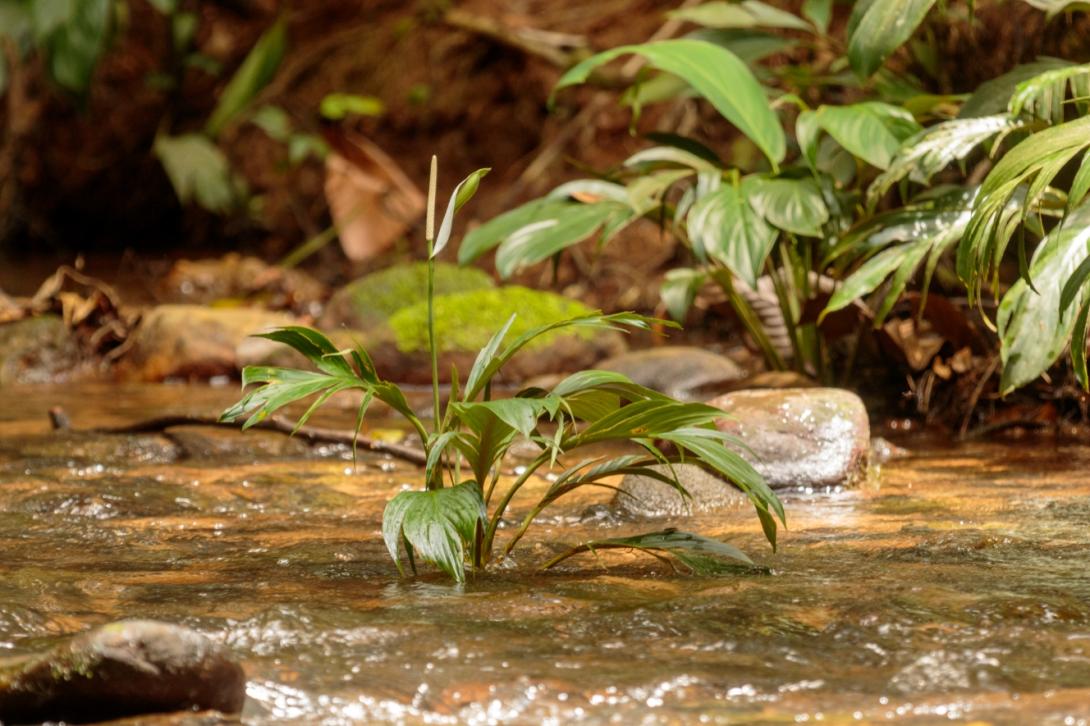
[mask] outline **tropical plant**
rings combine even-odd
[[[444,407],[440,397],[433,299],[434,259],[450,241],[455,211],[473,195],[487,168],[473,173],[456,187],[437,229],[435,225],[436,164],[433,157],[426,229],[428,256],[428,332],[433,384],[432,426],[416,414],[399,387],[380,376],[367,352],[359,347],[342,352],[319,332],[298,326],[277,330],[261,336],[287,345],[306,356],[316,371],[250,366],[243,372],[243,386],[257,385],[221,417],[228,421],[243,420],[245,429],[286,405],[312,397],[317,397],[297,421],[300,427],[331,396],[350,389],[363,392],[356,419],[357,435],[371,402],[380,400],[402,416],[420,438],[426,455],[423,490],[402,492],[389,502],[383,514],[383,537],[399,571],[404,558],[415,572],[417,559],[433,563],[455,580],[464,581],[467,562],[474,570],[484,568],[495,556],[498,530],[515,495],[540,471],[565,464],[502,548],[507,555],[543,510],[566,494],[585,486],[613,488],[610,478],[627,474],[643,474],[672,486],[682,496],[689,496],[669,465],[684,461],[696,463],[717,473],[746,493],[754,506],[767,539],[775,547],[778,520],[785,521],[782,505],[760,476],[736,451],[741,444],[714,426],[724,411],[704,404],[679,402],[640,385],[617,373],[589,370],[572,374],[550,389],[526,388],[510,399],[493,399],[491,383],[509,359],[540,336],[564,329],[613,330],[645,328],[658,321],[630,313],[586,315],[533,329],[507,342],[513,315],[480,352],[464,381],[453,371],[450,398]],[[627,546],[660,556],[670,554],[691,571],[706,572],[751,564],[744,554],[725,543],[671,530],[618,540],[584,544],[583,548]],[[500,475],[503,458],[520,435],[538,447],[540,453],[510,482]],[[606,443],[631,443],[639,453],[589,457],[570,464],[566,460],[576,449]]]
[[[640,76],[625,98],[638,112],[640,105],[688,94],[705,99],[761,153],[756,163],[741,156],[734,166],[694,139],[659,133],[649,136],[653,144],[600,177],[570,182],[471,231],[461,249],[460,260],[466,263],[495,248],[497,271],[505,276],[591,237],[603,244],[641,217],[657,222],[689,248],[694,265],[668,271],[661,298],[672,317],[681,319],[704,284],[717,283],[771,368],[793,367],[828,379],[831,357],[819,328],[827,315],[873,295],[867,317],[880,327],[915,279],[925,295],[939,268],[950,281],[956,272],[976,302],[987,288],[1002,296],[997,322],[1003,366],[1002,393],[1035,379],[1053,363],[1071,339],[1075,374],[1084,386],[1090,270],[1080,207],[1090,188],[1089,77],[1088,68],[1057,59],[1040,59],[987,82],[969,97],[928,95],[916,81],[883,68],[884,60],[908,41],[935,4],[932,0],[865,0],[854,5],[846,30],[845,56],[806,76],[789,64],[761,65],[768,52],[780,52],[801,41],[835,49],[827,35],[832,4],[815,0],[804,4],[801,17],[754,0],[737,3],[710,1],[672,14],[705,27],[684,38],[615,48],[582,61],[562,76],[555,90],[590,80],[597,68],[623,54],[636,54],[659,76]],[[809,105],[792,90],[826,86],[854,88],[854,103]],[[1009,247],[1017,253],[1022,277],[1007,290],[998,273]],[[982,163],[994,165],[980,183],[964,169]],[[1047,330],[1047,346],[1029,330]],[[1052,9],[1070,12],[1079,6],[1065,3]],[[1034,239],[1041,241],[1031,260],[1028,250]],[[850,65],[856,76],[837,71]]]

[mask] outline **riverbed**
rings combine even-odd
[[[904,440],[912,455],[888,462],[860,489],[784,492],[788,526],[773,554],[750,511],[705,514],[667,523],[624,519],[608,511],[609,491],[562,500],[530,532],[511,558],[461,587],[430,571],[409,579],[399,577],[380,539],[381,512],[387,500],[403,488],[419,486],[420,472],[413,464],[362,452],[356,464],[345,446],[309,446],[268,431],[242,434],[202,427],[126,435],[86,434],[81,429],[120,425],[168,413],[213,415],[237,397],[236,387],[83,385],[0,389],[0,658],[29,654],[94,625],[133,616],[185,624],[232,648],[249,675],[246,723],[615,723],[619,724],[740,723],[968,722],[1070,724],[1090,722],[1090,449],[1044,439],[952,445],[939,439]],[[666,524],[731,541],[768,570],[711,578],[680,575],[653,559],[624,554],[577,557],[544,574],[536,568],[569,543],[659,529]],[[47,410],[62,406],[72,431],[52,432]],[[347,405],[318,422],[351,425]],[[367,425],[374,435],[391,435],[381,417]]]

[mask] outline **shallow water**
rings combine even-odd
[[[513,562],[460,588],[433,574],[400,580],[380,543],[380,515],[387,498],[420,478],[415,466],[364,455],[354,473],[346,449],[306,446],[272,434],[237,435],[205,429],[175,430],[168,435],[96,436],[50,433],[46,410],[63,405],[75,429],[123,423],[166,413],[214,413],[237,394],[234,388],[84,386],[66,389],[0,389],[0,657],[35,652],[71,632],[125,617],[154,618],[192,626],[236,650],[249,675],[247,723],[431,722],[621,723],[968,722],[1069,724],[1090,721],[1090,448],[1047,443],[977,444],[945,449],[919,444],[913,457],[886,463],[877,481],[857,491],[787,493],[788,524],[777,555],[768,550],[749,512],[703,515],[673,525],[733,541],[773,572],[722,578],[680,577],[652,561],[620,555],[599,562],[585,555],[546,575],[533,570],[565,543],[662,527],[601,516],[600,493],[562,503],[522,542]]]

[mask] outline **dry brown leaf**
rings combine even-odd
[[[354,261],[367,260],[390,248],[396,240],[405,234],[423,213],[425,202],[423,195],[391,158],[375,145],[360,137],[345,138],[339,150],[328,155],[326,161],[325,193],[334,224],[338,230],[342,248],[348,258]]]

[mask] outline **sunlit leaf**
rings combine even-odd
[[[1057,359],[1070,339],[1075,322],[1086,296],[1085,289],[1081,290],[1061,313],[1060,298],[1066,282],[1090,253],[1090,204],[1083,204],[1068,215],[1062,224],[1049,233],[1035,251],[1030,267],[1030,275],[1038,291],[1032,291],[1025,279],[1019,279],[1005,294],[999,306],[997,323],[1001,344],[1000,353],[1003,366],[1000,389],[1004,394],[1034,380]]]
[[[1016,66],[1008,72],[980,84],[962,106],[958,114],[958,118],[974,118],[999,114],[1007,111],[1010,99],[1019,84],[1048,71],[1072,65],[1069,61],[1052,58],[1041,58],[1032,62]]]
[[[411,546],[416,556],[434,564],[457,582],[465,582],[465,561],[467,546],[472,546],[478,526],[485,526],[486,514],[480,488],[473,482],[465,482],[454,487],[425,491],[413,491],[401,492],[388,503],[383,516],[383,535],[388,549],[400,569],[400,543],[403,537]]]
[[[319,112],[322,117],[331,120],[341,120],[351,115],[376,117],[385,114],[385,106],[380,99],[370,96],[342,93],[332,93],[325,96],[319,104]]]
[[[877,168],[886,169],[900,148],[903,141],[917,133],[920,127],[909,113],[898,107],[879,102],[865,102],[844,106],[821,106],[813,118],[808,118],[807,123],[819,125],[847,150]],[[813,131],[808,128],[807,138],[812,138]]]

